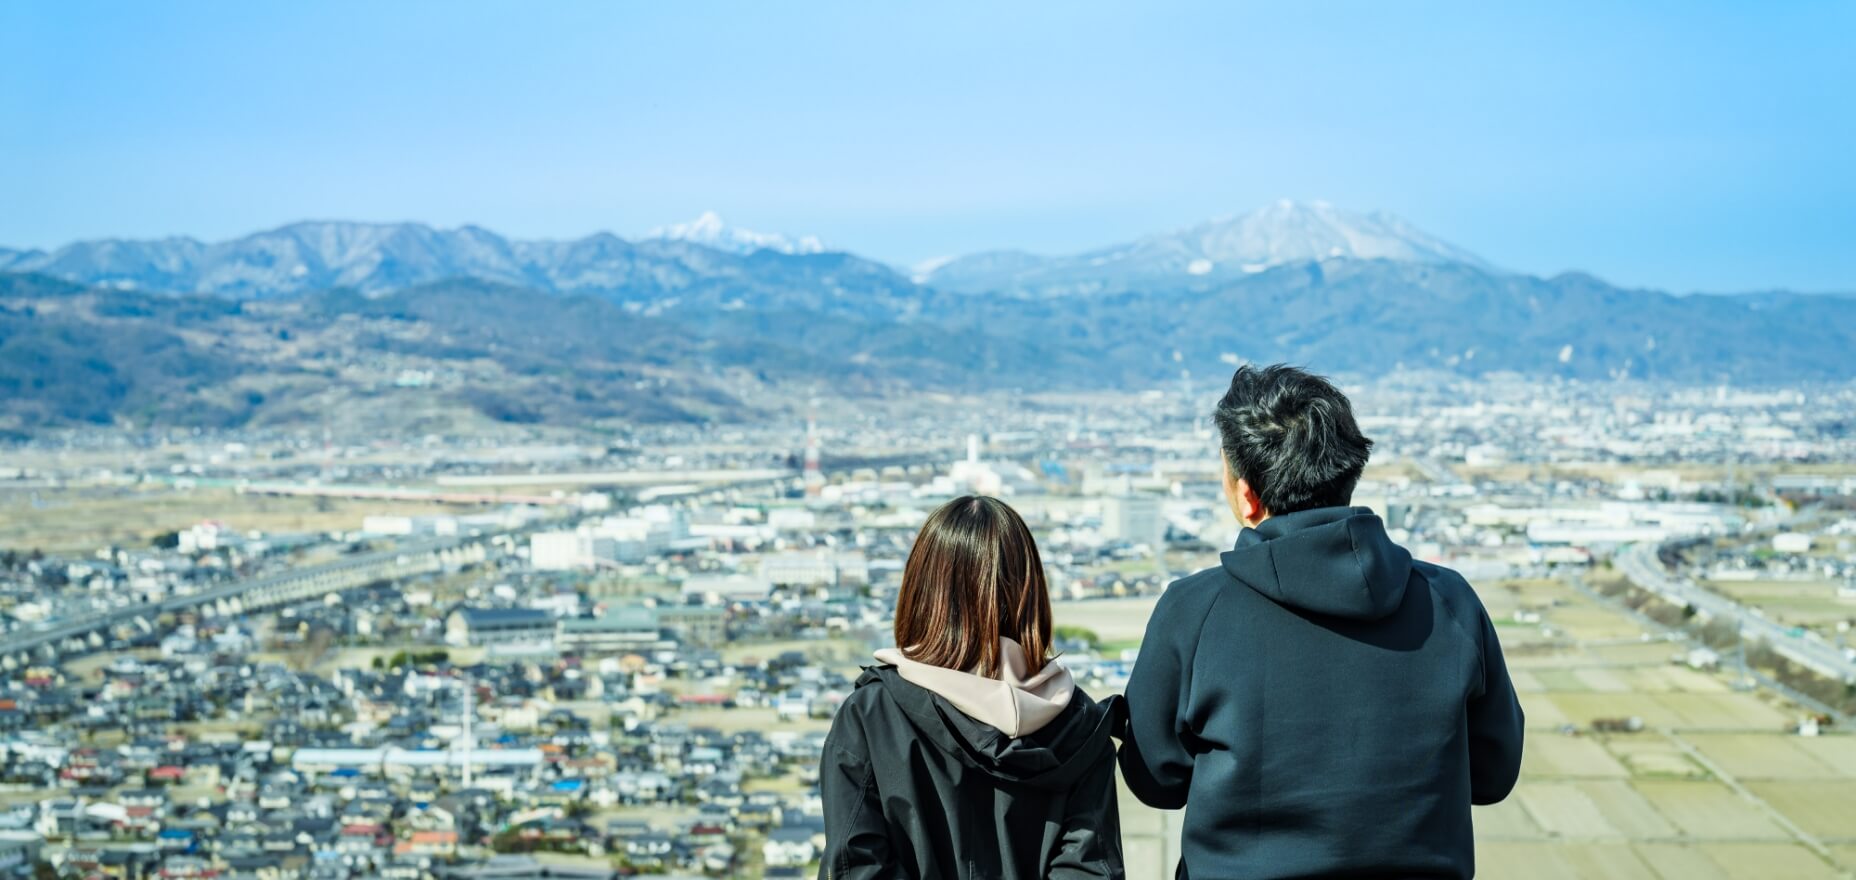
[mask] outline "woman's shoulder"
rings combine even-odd
[[[867,716],[885,710],[887,699],[885,695],[886,681],[885,671],[895,668],[882,663],[864,667],[862,673],[854,680],[850,691],[839,704],[836,717],[842,717],[849,713],[856,716]]]
[[[851,691],[838,703],[827,738],[827,743],[854,756],[862,756],[866,751],[865,744],[873,728],[881,728],[887,725],[880,719],[892,711],[893,702],[885,693],[885,677],[882,672],[893,667],[875,665],[864,668],[863,673],[854,681]]]

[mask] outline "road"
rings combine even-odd
[[[1856,683],[1856,663],[1843,654],[1841,650],[1812,633],[1793,635],[1791,629],[1762,617],[1734,600],[1708,590],[1683,577],[1671,574],[1662,566],[1654,544],[1634,544],[1619,553],[1614,560],[1618,570],[1638,586],[1679,605],[1688,605],[1711,618],[1734,621],[1743,639],[1749,642],[1764,641],[1782,656],[1820,673],[1848,683]]]
[[[160,601],[130,605],[102,614],[58,623],[45,629],[23,628],[0,635],[0,656],[23,654],[46,645],[57,645],[68,639],[79,637],[132,621],[139,617],[151,620],[160,615],[238,597],[250,592],[319,573],[378,565],[406,556],[444,550],[459,545],[463,539],[446,537],[400,544],[387,549],[351,555],[319,565],[291,569],[248,578],[195,593],[168,598]]]

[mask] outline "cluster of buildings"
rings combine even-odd
[[[537,435],[499,444],[447,437],[350,445],[285,436],[205,438],[130,448],[108,478],[22,468],[0,477],[45,493],[67,484],[92,492],[233,488],[254,495],[415,506],[420,512],[374,510],[340,531],[283,533],[241,527],[236,508],[142,544],[59,553],[0,547],[0,644],[35,644],[0,656],[0,876],[304,878],[399,877],[810,876],[822,840],[816,762],[826,724],[872,650],[887,645],[894,599],[916,528],[936,505],[967,492],[1003,496],[1036,531],[1052,591],[1065,603],[1158,595],[1170,580],[1209,564],[1235,537],[1205,400],[1153,393],[959,405],[827,408],[813,425],[655,426],[599,442]],[[1356,389],[1356,406],[1378,447],[1358,494],[1418,556],[1456,566],[1478,583],[1592,567],[1621,545],[1736,536],[1781,521],[1794,498],[1830,502],[1856,489],[1811,464],[1856,460],[1856,442],[1830,413],[1856,408],[1850,389],[1767,392],[1527,382],[1498,376],[1476,381],[1397,376]],[[155,604],[325,562],[464,540],[490,549],[249,611],[230,601],[161,612]],[[1705,567],[1849,579],[1856,571],[1846,525],[1832,524],[1722,549]],[[1062,660],[1091,688],[1117,688],[1134,652],[1065,643]],[[94,613],[151,607],[118,626],[51,641],[31,637]]]

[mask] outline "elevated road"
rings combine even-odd
[[[141,603],[78,619],[59,621],[49,626],[21,628],[0,636],[0,656],[11,660],[49,649],[55,653],[68,645],[80,644],[87,636],[140,620],[151,623],[161,615],[198,609],[213,615],[239,614],[280,606],[381,581],[390,581],[481,561],[491,553],[487,538],[444,537],[405,543],[391,548],[346,556],[326,563],[265,574],[189,594],[174,596],[155,602]]]
[[[1662,565],[1654,544],[1632,544],[1616,555],[1614,562],[1619,571],[1636,585],[1675,604],[1689,606],[1712,619],[1732,621],[1737,627],[1742,639],[1748,642],[1763,641],[1782,656],[1816,672],[1847,683],[1856,683],[1856,663],[1835,646],[1814,633],[1795,634],[1792,629],[1769,620],[1734,600],[1708,590],[1682,576],[1672,574]]]

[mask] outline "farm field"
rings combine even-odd
[[[0,546],[50,552],[82,551],[109,545],[142,547],[160,533],[187,528],[206,520],[220,521],[232,529],[285,533],[357,530],[367,515],[432,515],[471,512],[471,508],[415,502],[269,496],[242,493],[221,487],[180,490],[133,485],[105,484],[0,492]]]
[[[1839,597],[1840,583],[1826,580],[1748,580],[1704,581],[1709,589],[1747,605],[1758,608],[1772,620],[1781,624],[1801,626],[1829,634],[1837,622],[1856,616],[1856,599]]]
[[[1530,581],[1478,589],[1497,626],[1529,724],[1521,782],[1505,803],[1475,809],[1479,876],[1533,880],[1608,878],[1656,880],[1830,880],[1856,878],[1856,736],[1847,730],[1806,738],[1792,732],[1803,710],[1770,693],[1736,689],[1726,675],[1676,664],[1686,646],[1647,636],[1634,620],[1557,581]],[[1124,795],[1121,806],[1130,880],[1170,878],[1177,855],[1180,814],[1153,811]],[[1138,638],[1153,599],[1057,604],[1057,622]],[[1595,719],[1639,719],[1638,732],[1596,733]],[[1537,611],[1538,623],[1515,623],[1517,610]]]

